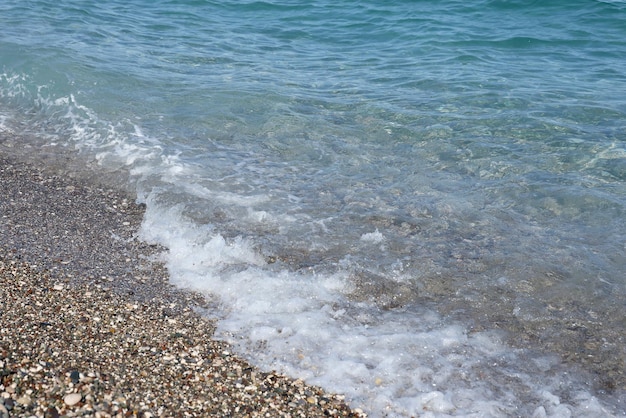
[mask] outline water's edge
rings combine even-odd
[[[489,387],[520,384],[515,362],[528,362],[543,381],[559,381],[569,375],[577,377],[560,389],[566,391],[558,395],[559,403],[554,403],[554,393],[547,391],[543,401],[552,406],[554,417],[570,409],[563,394],[590,391],[609,405],[617,415],[626,398],[626,394],[620,386],[623,370],[611,351],[622,349],[619,345],[609,344],[599,325],[601,319],[594,313],[594,321],[569,320],[561,322],[562,332],[555,340],[542,338],[539,332],[542,325],[509,318],[493,319],[484,313],[490,309],[470,313],[473,309],[464,298],[454,296],[444,278],[430,284],[429,294],[439,294],[448,300],[445,304],[431,297],[423,297],[423,306],[438,312],[438,316],[420,319],[432,321],[431,329],[442,326],[442,317],[447,324],[440,333],[431,336],[424,334],[427,350],[432,349],[432,338],[442,338],[440,350],[453,358],[473,350],[473,356],[480,354],[476,361],[462,361],[457,364],[459,376],[469,375],[456,383],[463,382],[471,376],[489,376]],[[33,152],[34,148],[25,145],[22,138],[4,133],[0,137],[2,152],[38,165],[44,171],[90,183],[118,188],[122,186],[130,190],[129,173],[105,171],[89,156],[64,148],[51,152],[49,148],[43,152]],[[298,370],[265,357],[261,346],[256,347],[257,355],[249,355],[251,346],[240,343],[248,338],[231,328],[221,330],[220,337],[242,350],[240,354],[252,362],[267,367],[268,362],[293,375],[300,375]],[[437,391],[425,393],[413,400],[443,414],[454,413],[445,391],[452,389],[444,382]],[[495,410],[522,416],[525,412],[536,411],[537,398],[529,393],[527,408],[517,405]],[[585,397],[578,400],[585,410],[608,413],[607,409],[592,398]],[[381,315],[393,315],[394,308],[402,311],[401,302],[393,299],[390,305],[381,305]],[[206,308],[205,314],[212,317],[220,305],[219,299],[214,299],[212,308]],[[355,392],[357,406],[372,406],[371,400],[367,401]],[[587,354],[600,348],[593,343],[599,338],[603,338],[600,357]],[[338,352],[348,352],[354,340],[334,347]],[[374,328],[371,334],[363,329],[370,339],[370,344],[380,344]],[[494,302],[489,302],[488,297],[480,308],[488,307],[490,303],[507,303],[506,297],[499,298]],[[402,415],[403,408],[398,409],[383,400],[386,409]],[[318,383],[317,375],[304,371],[308,379]],[[341,393],[342,387],[334,385],[331,390]],[[506,294],[507,290],[503,286],[496,291]],[[357,304],[360,298],[356,293],[352,295]],[[466,342],[459,346],[454,341],[460,339]],[[372,383],[375,388],[379,383],[379,377]],[[364,282],[364,287],[377,284]],[[262,334],[264,325],[257,324]],[[472,339],[476,340],[480,346],[474,346]],[[255,344],[260,343],[258,337],[254,337]],[[375,409],[371,416],[379,416]],[[120,284],[125,289],[129,284]],[[316,368],[315,363],[307,367]],[[576,306],[573,299],[570,306]],[[195,296],[196,307],[199,299]],[[373,403],[380,409],[381,404]],[[416,370],[417,375],[424,372]],[[571,344],[577,344],[573,350]]]

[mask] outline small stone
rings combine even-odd
[[[69,376],[72,381],[72,383],[77,384],[80,380],[80,373],[77,371],[75,370],[70,373],[70,376]]]
[[[69,394],[64,397],[64,403],[69,406],[72,406],[78,403],[82,399],[82,395],[78,393],[71,393],[73,394]]]
[[[55,407],[51,407],[49,408],[48,408],[44,415],[44,418],[59,418],[60,416],[59,412],[58,411]]]
[[[58,291],[62,291],[64,288],[65,287],[61,284],[56,284],[53,286],[53,290]]]
[[[17,403],[26,406],[30,405],[32,403],[32,399],[28,396],[23,396],[17,399]]]

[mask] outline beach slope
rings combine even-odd
[[[212,321],[196,312],[210,308],[204,296],[176,289],[169,284],[165,267],[158,262],[158,254],[164,249],[141,242],[136,237],[144,209],[134,203],[134,197],[121,191],[80,179],[72,178],[0,152],[0,366],[0,416],[217,416],[363,416],[360,410],[350,410],[340,395],[327,394],[320,389],[269,371],[261,371],[234,355],[225,343],[211,339],[214,327]]]

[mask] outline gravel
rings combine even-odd
[[[321,389],[271,371],[262,371],[236,356],[224,342],[213,340],[214,321],[198,314],[197,308],[210,309],[210,301],[201,295],[176,289],[168,283],[167,271],[157,260],[162,248],[148,245],[135,238],[144,211],[129,194],[90,182],[68,177],[0,153],[0,333],[0,418],[15,416],[55,417],[88,416],[102,417],[151,416],[177,417],[214,416],[357,417],[366,415],[362,411],[349,409],[342,395],[325,393]]]

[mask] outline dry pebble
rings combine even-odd
[[[136,236],[143,210],[122,193],[66,179],[40,170],[0,154],[0,251],[0,417],[104,417],[207,417],[211,416],[288,417],[358,417],[366,414],[348,408],[343,396],[326,393],[320,389],[271,371],[262,371],[237,357],[225,343],[211,339],[214,331],[214,322],[197,313],[197,306],[210,313],[211,301],[198,295],[174,289],[169,283],[165,268],[152,260],[162,249],[137,241]]]
[[[226,344],[206,338],[213,332],[213,324],[185,306],[175,322],[162,314],[163,307],[153,303],[131,303],[121,295],[86,285],[69,287],[61,292],[53,290],[55,286],[46,275],[35,271],[26,264],[13,261],[0,260],[0,292],[4,304],[1,317],[0,340],[1,373],[0,390],[2,396],[0,416],[11,406],[10,416],[32,415],[37,416],[82,416],[96,414],[100,416],[223,416],[363,416],[349,409],[342,396],[328,394],[299,380],[294,381],[277,373],[260,371],[231,354]]]
[[[74,394],[69,394],[64,397],[64,403],[68,406],[73,406],[77,404],[82,399],[82,395],[80,394],[72,393]]]

